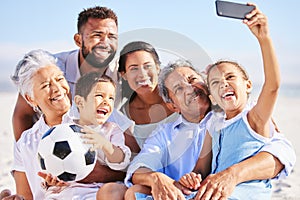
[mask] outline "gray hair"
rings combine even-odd
[[[11,77],[11,79],[17,87],[21,95],[26,99],[25,96],[26,95],[33,97],[33,84],[32,79],[35,74],[38,70],[42,68],[50,65],[54,65],[57,66],[55,57],[47,51],[39,49],[40,50],[33,50],[26,54],[25,55],[22,60],[20,60],[16,67],[14,74]],[[29,102],[28,103],[32,106]]]
[[[166,78],[174,71],[178,68],[185,67],[187,67],[191,69],[197,73],[198,74],[199,74],[190,61],[182,59],[179,59],[172,62],[169,62],[168,65],[162,68],[159,74],[158,83],[159,93],[163,100],[167,103],[172,101],[170,97],[168,92],[168,88],[166,87],[165,82]]]

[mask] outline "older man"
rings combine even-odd
[[[169,108],[181,114],[176,121],[159,126],[146,141],[140,153],[135,158],[129,167],[125,180],[126,186],[133,186],[126,192],[125,199],[134,199],[137,192],[153,195],[154,199],[185,199],[184,193],[190,193],[187,189],[179,185],[176,181],[184,174],[192,171],[200,154],[205,136],[206,128],[206,123],[212,114],[208,113],[210,107],[210,102],[208,98],[208,92],[203,79],[195,70],[189,62],[183,60],[179,60],[162,69],[159,79],[159,88],[163,98],[168,104]],[[272,144],[263,148],[260,153],[244,161],[216,174],[208,176],[204,181],[200,190],[203,195],[208,199],[222,195],[222,197],[229,197],[236,185],[242,182],[250,180],[273,178],[280,172],[285,175],[289,174],[294,163],[293,150],[288,141],[275,135]],[[279,148],[285,148],[285,154],[283,155],[276,151]],[[286,154],[292,155],[287,159]],[[284,165],[286,170],[282,170]]]

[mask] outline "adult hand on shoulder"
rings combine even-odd
[[[181,191],[175,184],[177,184],[175,180],[174,180],[162,173],[156,173],[155,179],[153,185],[151,185],[152,192],[151,190],[151,192],[154,199],[161,200],[165,199],[174,200],[185,200],[185,198],[182,192]]]
[[[201,185],[195,198],[193,199],[198,200],[203,200],[216,199],[225,200],[231,195],[237,184],[237,177],[235,176],[234,175],[233,171],[229,168],[216,174],[211,174],[204,179],[201,183]]]

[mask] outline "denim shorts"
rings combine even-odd
[[[153,197],[150,195],[145,194],[141,193],[137,193],[139,192],[135,193],[136,200],[153,200]],[[196,196],[197,192],[198,191],[195,191],[188,195],[184,195],[186,200],[188,200],[192,199]]]

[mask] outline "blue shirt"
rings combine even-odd
[[[214,174],[224,170],[231,166],[257,154],[261,148],[271,140],[271,138],[267,138],[260,135],[253,131],[248,122],[247,115],[249,112],[249,110],[245,110],[233,118],[225,121],[225,117],[221,117],[219,123],[214,122],[212,126],[216,128],[212,131],[209,132],[212,136],[212,148],[213,152],[212,167],[212,173]],[[266,180],[254,180],[245,182],[237,185],[232,195],[229,199],[248,199],[249,197],[247,191],[251,191],[254,195],[256,199],[270,199],[271,195],[271,185],[270,178]],[[270,131],[272,136],[274,132],[274,128],[273,124],[270,124]],[[213,116],[211,120],[214,118]]]
[[[247,115],[250,110],[246,110],[229,120],[225,120],[224,116],[219,118],[214,116],[209,120],[212,121],[213,119],[212,127],[209,127],[210,121],[208,125],[209,132],[212,137],[212,148],[213,152],[212,169],[212,173],[216,173],[224,170],[231,166],[248,158],[258,153],[261,148],[271,140],[270,138],[266,138],[260,135],[253,131],[248,122]],[[271,136],[274,132],[274,126],[271,126]],[[214,118],[218,118],[215,121]]]
[[[271,138],[264,137],[254,131],[249,125],[247,115],[252,106],[247,107],[243,111],[231,119],[227,120],[225,114],[220,116],[217,114],[213,115],[207,125],[209,132],[212,137],[212,148],[213,154],[212,165],[212,169],[211,173],[215,174],[226,169],[231,166],[257,154],[263,146],[271,141]],[[271,183],[270,178],[266,180],[255,180],[244,182],[236,186],[234,191],[228,199],[232,200],[237,199],[271,199]],[[273,124],[270,122],[270,134],[274,135],[275,130]]]
[[[187,121],[180,115],[176,121],[159,125],[153,132],[146,141],[140,153],[133,160],[128,169],[125,181],[126,186],[130,187],[132,185],[131,180],[132,175],[139,167],[145,167],[157,172],[161,172],[175,180],[179,180],[183,175],[192,171],[198,159],[204,141],[206,130],[206,123],[211,115],[209,114],[199,123],[192,123]]]
[[[267,140],[264,140],[264,145],[257,151],[260,152],[264,152],[262,151],[268,152],[277,158],[284,165],[284,169],[275,177],[275,179],[282,178],[284,178],[290,174],[295,164],[296,160],[296,156],[295,152],[291,143],[285,136],[285,135],[274,130],[274,128],[273,124],[270,124],[270,130],[273,130],[269,133],[271,134],[271,138]],[[208,120],[207,129],[208,127],[210,134],[214,131],[210,128],[213,127],[219,129],[226,127],[230,124],[237,120],[240,116],[238,116],[230,120],[225,120],[224,122],[224,115],[222,118],[223,113],[216,114],[216,113]],[[253,107],[256,102],[254,101],[249,101],[246,107],[243,112],[247,112],[248,111]],[[215,168],[214,163],[212,167],[213,168]],[[223,165],[223,169],[227,167],[226,166],[224,167]],[[212,113],[214,113],[213,110]],[[222,121],[217,121],[220,120]]]

